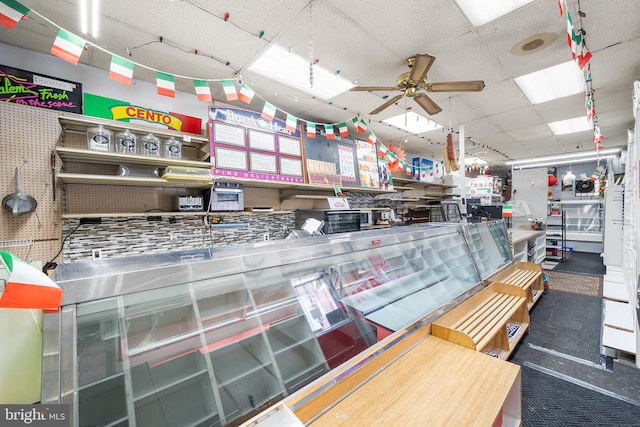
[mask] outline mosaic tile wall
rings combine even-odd
[[[206,226],[202,216],[159,217],[160,221],[149,221],[145,218],[134,217],[114,218],[103,218],[100,224],[81,224],[79,219],[63,220],[63,232],[64,239],[63,262],[87,261],[93,259],[94,250],[100,250],[101,258],[115,258],[169,251],[175,251],[264,241],[264,234],[269,234],[269,240],[285,239],[295,224],[295,214],[291,212],[266,214],[218,213],[214,215],[223,218],[223,225],[238,224],[243,227],[210,228]]]

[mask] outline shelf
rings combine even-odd
[[[394,202],[392,201],[401,202],[418,202],[421,200],[418,198],[381,198],[379,199],[374,199],[374,202]]]
[[[58,173],[57,178],[65,184],[78,184],[101,185],[132,186],[157,187],[173,187],[196,188],[206,188],[210,186],[213,180],[212,179],[204,180],[168,180],[161,178],[127,177],[112,175],[77,174],[71,173]]]
[[[181,212],[156,212],[118,213],[84,213],[64,214],[60,215],[62,219],[100,218],[113,218],[136,217],[144,218],[149,217],[188,217],[195,216],[218,215],[225,215],[225,216],[238,214],[249,215],[274,214],[289,214],[293,212],[286,210],[284,211],[260,212],[237,211],[231,212],[224,211],[220,212],[214,211],[207,212],[203,211]]]
[[[205,162],[186,160],[171,159],[163,157],[153,157],[138,155],[96,151],[94,150],[83,149],[63,147],[55,147],[56,151],[60,157],[65,162],[77,162],[97,164],[110,164],[114,165],[131,164],[159,167],[173,166],[210,169],[212,166],[210,162]]]
[[[135,125],[127,122],[118,122],[110,120],[93,117],[90,118],[61,115],[59,121],[64,131],[68,131],[85,132],[89,129],[101,125],[107,129],[116,132],[120,132],[129,129],[132,133],[143,134],[152,133],[158,137],[168,138],[173,136],[182,141],[183,145],[187,145],[199,148],[209,144],[209,140],[206,136],[170,130],[157,127]]]
[[[412,190],[416,189],[414,187],[404,186],[400,186],[394,185],[394,190],[401,190],[403,191]]]
[[[453,185],[443,184],[431,182],[420,181],[413,179],[404,178],[398,177],[392,177],[394,183],[396,182],[404,184],[406,183],[414,185],[421,185],[427,187],[433,187],[437,188],[446,189],[456,188],[459,186]]]
[[[333,197],[337,197],[339,196],[329,195],[325,196],[321,195],[311,195],[295,194],[297,195],[292,195],[282,198],[282,200],[299,199],[321,200],[326,200],[329,198]]]
[[[203,375],[208,373],[207,369],[204,369],[182,377],[178,380],[163,385],[155,388],[145,393],[141,393],[140,395],[134,396],[133,401],[135,402],[139,402],[149,398],[149,397],[153,397],[157,394],[175,387],[178,386],[188,386],[191,382],[191,381],[200,377]]]

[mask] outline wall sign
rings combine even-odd
[[[304,183],[304,175],[302,166],[301,131],[291,132],[286,129],[286,123],[278,119],[269,121],[261,117],[261,113],[234,107],[211,107],[209,111],[210,139],[214,175],[225,177],[231,177],[267,181],[298,183]]]
[[[83,110],[82,99],[82,84],[6,66],[0,64],[0,102],[6,102],[60,111],[82,114]]]
[[[139,120],[151,123],[156,123],[171,129],[186,133],[191,133],[200,135],[202,131],[202,119],[174,112],[165,112],[132,105],[126,101],[108,98],[88,93],[84,93],[84,114],[88,116],[98,117],[123,122],[129,122],[132,120]]]

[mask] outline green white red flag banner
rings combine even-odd
[[[12,29],[21,19],[26,16],[30,9],[17,1],[13,0],[0,0],[0,24]]]
[[[51,54],[75,65],[77,64],[84,49],[85,44],[85,40],[61,28],[58,33],[58,34],[50,51]]]
[[[134,63],[116,55],[112,55],[112,61],[111,61],[109,77],[110,79],[126,85],[131,85],[133,77]]]

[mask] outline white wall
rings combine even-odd
[[[512,201],[519,200],[526,201],[531,212],[530,218],[547,218],[547,203],[548,181],[547,168],[535,168],[533,169],[514,170],[512,176]]]
[[[42,54],[0,43],[0,64],[76,82],[83,84],[83,92],[122,100],[135,105],[167,112],[171,111],[178,113],[200,118],[204,121],[202,125],[204,130],[207,120],[209,103],[199,102],[194,92],[192,93],[176,92],[176,98],[171,98],[158,95],[156,85],[133,79],[133,84],[129,86],[118,83],[109,79],[108,72],[83,64],[73,65],[57,57],[47,54]],[[212,91],[216,88],[212,87]]]

